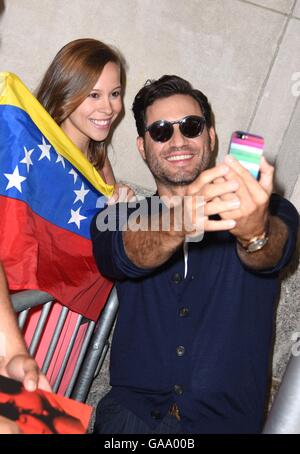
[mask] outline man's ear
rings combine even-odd
[[[210,141],[210,147],[211,151],[213,151],[215,147],[216,137],[215,129],[212,127],[210,127],[208,133],[209,133]]]
[[[138,138],[137,136],[137,147],[140,154],[143,160],[146,160],[145,152],[144,147],[144,138],[139,136]]]

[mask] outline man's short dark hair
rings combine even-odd
[[[212,127],[212,113],[210,105],[207,98],[200,90],[194,89],[189,82],[176,75],[165,75],[157,80],[148,80],[142,88],[137,94],[134,100],[132,108],[134,114],[138,135],[144,138],[145,130],[146,109],[157,100],[162,98],[166,98],[176,94],[189,95],[197,101],[205,118],[207,128]]]

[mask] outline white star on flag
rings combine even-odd
[[[69,172],[69,174],[73,176],[74,178],[74,184],[76,183],[78,175],[76,171],[73,169],[72,168]]]
[[[45,140],[43,136],[42,139],[43,144],[39,145],[38,146],[42,152],[39,158],[39,160],[40,160],[46,157],[49,161],[51,160],[50,157],[50,151],[51,145],[48,145]]]
[[[14,172],[11,174],[4,174],[4,175],[9,181],[7,185],[6,190],[7,190],[14,187],[20,192],[22,193],[21,183],[26,180],[26,177],[21,176],[19,173],[19,171],[18,166],[16,166]]]
[[[71,209],[71,217],[69,221],[68,220],[68,224],[73,223],[75,223],[77,226],[79,230],[80,228],[80,223],[83,219],[87,219],[86,217],[81,215],[80,213],[80,209],[83,207],[80,207],[75,211]]]
[[[76,193],[76,198],[74,202],[73,203],[74,205],[77,201],[81,201],[83,204],[84,202],[85,197],[89,191],[84,188],[84,184],[82,182],[81,189],[79,190],[74,190],[75,195]]]
[[[63,155],[57,154],[57,158],[56,163],[57,163],[61,162],[63,167],[65,168],[65,162],[63,157],[61,156]]]
[[[33,165],[33,162],[31,160],[31,154],[33,153],[34,149],[28,150],[25,146],[23,147],[25,155],[23,159],[19,162],[26,164],[27,168],[27,172],[29,173],[30,165]]]

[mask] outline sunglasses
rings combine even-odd
[[[190,115],[176,121],[172,121],[160,120],[156,121],[147,127],[145,127],[145,132],[148,131],[152,139],[156,142],[166,142],[171,139],[174,132],[174,124],[179,124],[179,129],[182,135],[188,138],[194,138],[198,136],[203,132],[205,124],[205,118],[200,116]]]

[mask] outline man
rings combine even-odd
[[[13,310],[9,296],[4,271],[0,263],[0,375],[4,375],[14,379],[22,381],[25,387],[29,391],[34,391],[37,387],[51,392],[50,386],[45,376],[41,374],[34,359],[29,356],[23,337],[18,327],[16,317]],[[0,434],[7,433],[19,433],[18,426],[12,421],[0,416]]]
[[[120,306],[111,352],[111,391],[99,402],[94,432],[104,433],[259,433],[262,428],[268,385],[274,309],[278,287],[278,273],[289,260],[294,250],[298,224],[298,214],[290,202],[272,194],[273,168],[263,157],[258,182],[238,162],[227,156],[224,164],[209,168],[215,141],[211,110],[205,95],[177,76],[164,76],[145,85],[136,96],[133,107],[138,133],[137,146],[155,179],[159,196],[169,200],[170,229],[163,229],[164,212],[149,214],[157,220],[156,228],[151,230],[137,230],[129,218],[127,231],[122,220],[117,231],[99,231],[99,217],[94,219],[91,229],[95,255],[99,268],[103,274],[115,279]],[[200,196],[204,201],[203,214],[204,238],[199,242],[185,242],[186,237],[198,232],[186,228],[183,221],[181,229],[177,229],[174,196],[185,202],[187,196],[196,202]],[[186,215],[195,225],[196,203],[190,205]]]

